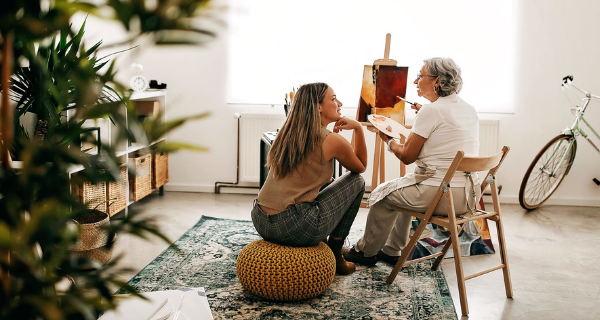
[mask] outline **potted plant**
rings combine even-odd
[[[98,58],[96,54],[102,43],[101,40],[88,49],[85,48],[83,38],[86,21],[70,39],[70,31],[61,31],[47,43],[43,42],[36,45],[29,43],[23,50],[23,55],[30,63],[26,66],[18,66],[11,79],[10,98],[15,104],[14,122],[15,128],[13,143],[10,147],[12,160],[20,160],[20,153],[23,148],[23,141],[27,139],[43,140],[47,132],[64,123],[67,110],[77,107],[75,102],[77,86],[73,86],[68,74],[75,64],[85,59],[89,61],[96,73],[95,78],[101,79],[106,73],[99,71],[111,61],[107,58],[113,54]],[[122,100],[116,90],[108,84],[104,84],[97,102],[113,102]],[[53,92],[65,92],[64,99],[55,99]],[[33,120],[33,123],[22,124],[24,119]],[[35,115],[29,118],[23,117],[28,114]]]
[[[125,107],[129,114],[135,111],[128,99],[129,91],[115,79],[114,63],[107,63],[103,72],[99,74],[97,61],[82,53],[79,46],[74,46],[78,33],[70,31],[70,19],[75,12],[98,14],[109,12],[117,13],[113,18],[129,30],[133,21],[141,21],[139,31],[133,35],[161,32],[158,42],[181,42],[181,38],[163,37],[171,30],[192,34],[211,34],[206,31],[193,29],[189,21],[206,7],[207,0],[160,1],[153,7],[147,7],[143,1],[109,1],[105,2],[57,0],[48,2],[39,0],[0,1],[0,45],[2,49],[0,73],[1,106],[0,119],[1,140],[0,154],[0,319],[96,319],[103,311],[116,307],[110,288],[116,285],[130,292],[136,293],[118,278],[117,258],[91,272],[79,270],[81,266],[90,263],[90,259],[74,257],[68,252],[76,243],[82,229],[70,222],[90,214],[90,210],[70,193],[70,183],[114,181],[119,175],[119,160],[110,145],[102,144],[103,152],[94,155],[86,154],[71,146],[81,139],[94,139],[82,126],[87,119],[110,118],[119,129],[117,139],[126,139],[136,133],[147,137],[169,132],[187,121],[179,120],[162,123],[148,119],[137,127],[149,129],[139,133],[133,132],[126,126],[125,115],[120,110]],[[23,65],[31,67],[40,61],[31,49],[54,37],[63,41],[62,33],[69,34],[64,41],[74,41],[71,48],[77,47],[78,54],[61,66],[60,77],[52,77],[60,72],[41,65],[38,75],[53,85],[48,87],[48,102],[44,106],[52,123],[43,140],[22,139],[20,168],[14,168],[9,159],[8,149],[14,139],[14,110],[9,101],[10,81]],[[106,229],[111,239],[114,234],[127,233],[144,237],[151,233],[166,240],[155,222],[140,213],[130,212],[125,218],[112,221]],[[114,89],[121,100],[103,100],[101,91],[107,85]],[[55,121],[58,112],[72,107],[76,115],[65,121]],[[70,177],[68,171],[74,165],[84,166],[81,177]],[[169,152],[183,145],[167,143],[162,146]],[[76,279],[77,285],[58,286],[66,279]]]

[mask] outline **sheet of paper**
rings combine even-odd
[[[126,320],[137,319],[146,320],[156,310],[165,299],[168,299],[167,303],[150,319],[160,319],[160,317],[167,314],[172,309],[174,312],[183,294],[185,296],[181,308],[181,314],[179,319],[186,320],[186,317],[192,320],[211,320],[213,319],[205,292],[203,287],[199,288],[186,288],[177,290],[159,291],[143,293],[141,294],[150,300],[143,300],[134,296],[128,295],[116,295],[122,300],[119,304],[117,309],[112,311],[107,312],[100,317],[99,320]]]

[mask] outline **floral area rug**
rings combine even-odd
[[[434,320],[457,319],[455,308],[443,272],[430,270],[432,260],[426,261],[403,268],[392,285],[384,283],[392,269],[391,265],[381,262],[374,267],[357,266],[357,272],[347,276],[336,276],[330,287],[320,296],[310,299],[294,302],[283,302],[269,301],[244,291],[236,276],[236,257],[245,245],[260,238],[256,232],[251,221],[231,220],[204,216],[176,242],[179,252],[171,248],[167,249],[128,282],[142,292],[177,289],[184,287],[204,287],[207,295],[214,319],[419,319],[429,319]],[[363,229],[353,228],[350,238],[350,243],[355,243],[362,234]]]

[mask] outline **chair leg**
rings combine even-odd
[[[496,223],[500,252],[501,263],[504,265],[503,270],[506,294],[508,298],[512,298],[513,294],[512,286],[507,256],[506,246],[506,242],[504,236],[504,230],[502,220],[500,213],[500,206],[498,196],[497,188],[496,184],[491,184],[492,196],[494,208],[494,211],[497,212],[497,218]]]
[[[449,238],[444,246],[442,250],[442,255],[438,256],[432,266],[431,270],[437,270],[441,264],[441,263],[444,259],[446,255],[453,243],[452,238]]]
[[[451,234],[452,244],[454,256],[455,266],[457,279],[462,315],[468,315],[468,305],[466,293],[465,279],[462,264],[462,260],[458,235],[458,230],[457,225],[451,229]]]
[[[442,250],[442,255],[438,256],[431,269],[433,270],[437,270],[441,264],[447,254],[448,251],[452,244],[452,238],[450,237],[447,241],[445,245]],[[464,227],[464,223],[460,228],[457,233],[460,234],[460,233]]]
[[[505,243],[504,234],[502,221],[500,216],[498,216],[498,220],[496,222],[497,231],[500,250],[500,254],[501,262],[504,266],[502,269],[503,271],[506,295],[508,298],[512,298],[513,292],[510,274],[506,248]]]
[[[420,236],[424,230],[427,224],[425,220],[422,220],[412,237],[411,237],[409,242],[403,250],[401,251],[401,255],[398,260],[394,268],[388,277],[386,283],[392,284],[396,277],[398,273],[401,269],[406,261],[410,253],[415,246],[417,241],[418,241]]]

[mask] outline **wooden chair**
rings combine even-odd
[[[399,259],[387,280],[388,285],[392,283],[403,266],[437,257],[431,269],[436,270],[440,265],[450,247],[453,247],[455,265],[459,290],[461,309],[463,315],[468,315],[468,305],[464,281],[499,269],[503,269],[505,288],[507,297],[511,298],[513,294],[505,244],[503,225],[501,219],[497,188],[495,183],[495,175],[510,148],[505,146],[500,153],[492,156],[482,157],[465,157],[461,150],[457,153],[438,190],[425,213],[419,213],[396,207],[395,210],[405,214],[409,214],[421,220],[420,223],[405,249],[403,250]],[[501,265],[467,276],[463,274],[462,260],[460,252],[459,235],[466,222],[484,218],[496,222]],[[454,208],[452,194],[449,190],[449,182],[454,175],[456,171],[473,172],[488,171],[485,176],[480,176],[482,191],[490,184],[493,203],[493,213],[477,209],[471,215],[457,216]],[[442,226],[450,230],[451,235],[444,247],[442,252],[406,262],[408,256],[415,247],[420,236],[429,222]],[[434,210],[443,196],[446,200],[448,216],[433,216]]]

